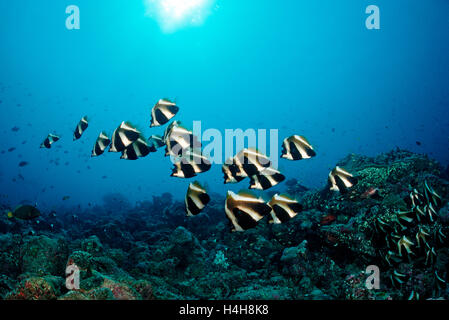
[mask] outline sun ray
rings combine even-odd
[[[209,14],[214,0],[144,0],[146,11],[146,15],[156,19],[164,31],[168,32],[172,32],[189,25],[201,25]]]

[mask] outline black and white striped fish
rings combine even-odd
[[[245,177],[250,177],[259,174],[267,168],[271,166],[271,162],[268,157],[264,154],[253,148],[248,148],[240,151],[234,158],[234,162],[239,170],[237,173],[238,176]]]
[[[295,160],[308,159],[316,156],[316,152],[314,150],[312,146],[304,136],[294,135],[287,138],[283,140],[283,148],[281,157],[290,160]]]
[[[165,142],[167,138],[170,134],[171,131],[174,127],[181,126],[181,121],[175,120],[169,124],[164,131],[163,137],[162,137],[164,141]]]
[[[278,224],[283,223],[295,217],[298,213],[302,211],[303,207],[294,199],[286,195],[275,194],[272,198],[268,204],[272,209],[271,213],[271,218],[269,222],[271,223]]]
[[[259,221],[270,213],[272,209],[263,199],[249,192],[242,191],[237,194],[231,191],[228,191],[225,204],[225,212],[227,217],[231,223],[232,226],[231,231],[244,231],[256,227]]]
[[[195,176],[200,173],[208,171],[212,167],[211,163],[207,157],[202,155],[199,153],[193,151],[189,151],[176,162],[175,161],[171,176],[173,177],[186,178],[190,178]]]
[[[121,159],[130,160],[136,160],[142,157],[146,157],[148,155],[152,152],[156,152],[157,150],[155,146],[151,145],[150,145],[146,142],[144,137],[139,137],[138,139],[126,148],[125,149],[122,153]]]
[[[142,136],[139,130],[129,122],[122,122],[120,126],[115,130],[112,136],[111,145],[108,152],[122,152],[129,146],[134,142]]]
[[[52,134],[49,134],[43,142],[41,143],[40,148],[45,148],[50,149],[52,144],[60,139],[60,137],[56,135]]]
[[[328,180],[328,185],[331,191],[338,191],[343,194],[347,193],[348,189],[352,187],[358,183],[358,179],[351,174],[345,170],[337,166],[329,173]]]
[[[269,166],[259,173],[254,175],[250,177],[250,189],[266,190],[280,183],[285,180],[285,176],[277,170]]]
[[[85,130],[88,128],[88,120],[87,116],[84,116],[79,122],[76,127],[74,133],[73,141],[80,139]]]
[[[222,171],[224,175],[224,183],[236,183],[242,181],[246,177],[250,176],[250,177],[258,174],[270,166],[271,162],[267,156],[259,152],[255,148],[242,149],[235,157],[229,159],[224,163],[222,167]]]
[[[195,181],[195,182],[189,184],[189,187],[186,194],[185,201],[186,215],[190,217],[197,215],[203,210],[210,201],[210,196],[208,195],[206,190],[199,182]]]
[[[152,109],[151,114],[152,118],[150,127],[154,127],[163,125],[165,124],[177,114],[179,110],[179,108],[176,104],[172,102],[167,99],[160,99]]]
[[[197,151],[201,148],[201,144],[196,136],[193,135],[192,131],[188,130],[176,122],[165,135],[165,146],[166,144],[165,155],[168,156],[182,156],[186,151],[191,150]]]
[[[222,165],[222,171],[224,175],[224,184],[231,183],[237,183],[245,179],[245,177],[238,174],[240,171],[239,167],[238,167],[233,158],[226,160],[226,162]]]
[[[94,157],[98,156],[102,154],[103,154],[106,149],[111,143],[111,141],[105,132],[101,132],[97,139],[93,149],[92,152],[91,156]]]

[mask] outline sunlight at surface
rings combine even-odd
[[[201,25],[205,21],[206,17],[210,14],[214,0],[144,0],[146,11],[146,15],[155,19],[158,21],[163,31],[168,32],[173,32],[183,27],[192,25],[197,26]]]

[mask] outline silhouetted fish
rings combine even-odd
[[[8,218],[15,218],[23,220],[29,220],[34,219],[40,216],[40,212],[35,206],[27,205],[19,205],[19,206],[14,209],[14,210],[7,213]]]
[[[23,167],[28,165],[29,163],[25,161],[21,161],[19,164],[19,167]]]

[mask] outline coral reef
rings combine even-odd
[[[20,221],[0,217],[0,299],[122,300],[145,299],[377,299],[448,299],[449,293],[446,283],[449,271],[449,206],[448,202],[449,186],[447,170],[428,157],[402,150],[396,150],[374,157],[351,154],[337,164],[357,177],[359,182],[345,194],[323,190],[306,189],[295,179],[287,180],[285,187],[304,207],[304,211],[285,224],[260,223],[257,227],[242,233],[231,233],[223,209],[224,197],[214,194],[205,210],[196,217],[186,217],[182,203],[165,194],[133,205],[121,194],[109,194],[104,197],[105,206],[95,206],[87,210],[62,210],[43,214],[38,221]],[[65,285],[66,267],[74,264],[79,268],[80,286],[79,290],[68,290]],[[373,265],[380,269],[380,288],[366,287],[366,268]]]

